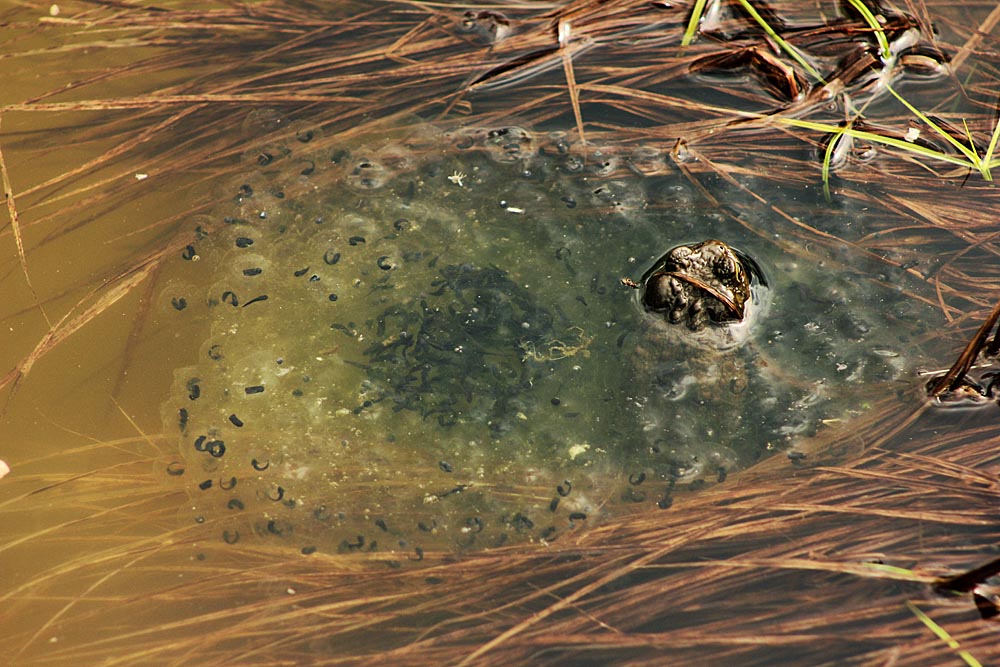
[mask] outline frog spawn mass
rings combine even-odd
[[[207,330],[195,365],[177,371],[174,393],[163,409],[167,428],[178,434],[181,455],[167,471],[183,479],[190,493],[189,516],[208,524],[227,543],[267,536],[308,551],[377,552],[394,561],[419,560],[426,549],[488,548],[514,542],[551,540],[637,502],[668,507],[675,482],[718,476],[760,458],[770,442],[780,442],[826,414],[773,408],[808,396],[809,387],[772,387],[771,378],[753,370],[756,352],[748,345],[724,354],[686,351],[662,331],[617,285],[628,249],[611,250],[623,227],[662,243],[659,222],[641,212],[649,150],[626,158],[633,172],[623,177],[617,157],[581,160],[556,136],[543,144],[522,128],[443,133],[425,128],[418,135],[385,133],[373,141],[342,145],[323,144],[312,131],[290,131],[287,140],[251,151],[246,172],[184,250],[161,300],[168,315]],[[755,298],[704,277],[675,284],[668,320],[682,301],[691,306],[687,330],[715,330],[726,312]],[[715,254],[714,275],[749,270],[712,242],[687,248],[695,260]],[[681,271],[660,261],[651,270],[676,281]],[[731,416],[724,427],[705,432],[720,412]],[[730,303],[703,297],[725,293]]]

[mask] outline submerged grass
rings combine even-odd
[[[1,483],[0,510],[10,531],[0,556],[34,568],[0,592],[3,640],[20,662],[38,664],[240,664],[351,664],[376,660],[404,664],[662,664],[665,649],[680,663],[807,664],[938,664],[959,657],[971,665],[996,660],[995,626],[977,616],[970,596],[941,595],[937,585],[981,564],[1000,539],[995,517],[1000,431],[992,418],[967,421],[927,406],[916,383],[900,397],[886,395],[855,423],[832,426],[801,446],[804,462],[777,456],[705,492],[681,495],[668,511],[645,510],[541,544],[470,554],[426,553],[424,562],[393,569],[382,555],[301,555],[267,544],[233,547],[206,540],[212,525],[176,525],[186,492],[158,474],[172,447],[152,426],[128,415],[121,440],[95,438],[33,456],[10,457],[15,471]],[[808,262],[812,244],[846,248],[884,272],[897,272],[932,290],[951,327],[928,332],[925,343],[937,350],[969,338],[993,304],[1000,275],[996,193],[985,183],[962,182],[968,168],[990,178],[1000,127],[985,96],[968,95],[975,105],[953,113],[969,121],[968,147],[919,108],[934,96],[898,100],[958,154],[832,120],[821,104],[776,100],[754,85],[694,79],[687,73],[697,59],[748,44],[693,43],[703,1],[689,13],[638,0],[534,8],[501,3],[517,30],[497,43],[458,29],[463,13],[435,4],[393,1],[335,18],[311,3],[221,4],[213,10],[147,9],[97,1],[54,22],[69,54],[139,45],[164,50],[115,68],[73,73],[72,81],[4,107],[4,115],[106,113],[104,122],[77,130],[95,149],[77,166],[44,176],[17,193],[21,226],[11,209],[8,228],[25,275],[30,254],[88,227],[89,218],[70,226],[61,205],[117,210],[130,201],[136,165],[155,164],[162,183],[197,168],[199,182],[218,182],[237,168],[245,136],[238,130],[248,107],[279,107],[286,118],[315,117],[332,134],[394,114],[415,113],[483,126],[519,122],[542,129],[571,129],[597,147],[654,145],[711,200],[713,179],[727,179],[747,193],[747,201],[719,202],[719,210],[741,221],[741,213],[763,207],[779,219],[787,252]],[[181,245],[167,232],[182,215],[173,211],[127,232],[148,244],[125,265],[87,267],[98,279],[25,346],[2,381],[7,396],[74,335],[112,313]],[[809,220],[811,202],[769,200],[762,182],[802,192],[835,171],[838,199],[868,209],[863,225],[851,226],[851,207],[825,229]],[[218,65],[211,72],[172,78],[157,90],[121,97],[110,84],[140,76],[152,80],[203,61],[209,53]],[[831,156],[846,139],[895,148],[905,159],[852,160],[833,170]],[[851,29],[873,31],[885,59],[889,44],[879,22],[863,3],[850,2],[863,17]],[[31,155],[31,133],[1,142],[8,155]],[[69,286],[50,286],[30,303],[55,302]],[[772,38],[783,39],[749,3],[740,3]],[[994,69],[981,68],[970,74],[995,87]],[[771,9],[794,16],[803,3],[778,3]],[[919,8],[932,17],[951,9],[927,2]],[[912,116],[885,116],[891,127],[907,127]],[[130,42],[93,40],[93,34],[127,35]],[[970,28],[965,43],[992,39]],[[981,155],[972,136],[991,136]],[[99,147],[105,133],[118,137],[113,147]],[[28,62],[40,53],[4,54]],[[940,173],[933,161],[962,168]],[[816,135],[832,135],[821,153]],[[30,317],[33,305],[6,317]],[[26,157],[5,165],[17,174]],[[24,246],[24,234],[42,242]]]

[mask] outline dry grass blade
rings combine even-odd
[[[990,334],[1000,317],[1000,302],[998,302],[991,312],[989,316],[963,350],[948,372],[930,382],[927,389],[929,395],[936,397],[960,387],[968,372],[972,367],[980,352],[984,347]]]
[[[951,64],[956,70],[962,67],[967,59],[977,50],[985,37],[991,34],[1000,21],[1000,7],[994,7],[987,17],[976,27],[976,29],[970,32],[970,36],[952,59]]]
[[[572,54],[569,49],[572,30],[571,24],[567,21],[560,20],[557,25],[558,37],[567,87],[576,123],[578,136],[581,143],[586,145],[582,113],[580,109],[579,90],[574,73],[572,61]]]
[[[47,353],[108,309],[148,278],[159,260],[169,252],[177,249],[169,247],[155,253],[119,275],[109,280],[99,288],[79,301],[76,307],[54,324],[31,352],[0,380],[0,389],[10,384],[14,387],[27,376],[36,362]],[[83,308],[75,316],[73,311]]]
[[[30,278],[17,209],[15,203],[13,189],[3,154],[2,147],[0,147],[0,176],[4,190],[4,195],[12,233],[16,244],[19,260],[24,278],[30,291],[36,306],[48,325],[53,326],[38,297]],[[0,124],[4,113],[0,112]]]

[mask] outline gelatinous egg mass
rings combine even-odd
[[[651,194],[653,152],[577,156],[559,135],[540,138],[518,127],[441,132],[429,127],[388,131],[341,143],[307,128],[291,127],[283,139],[248,151],[243,170],[170,267],[161,300],[170,316],[202,332],[196,363],[180,370],[163,412],[168,434],[176,435],[179,453],[166,472],[184,479],[190,494],[189,517],[206,523],[226,543],[272,538],[307,552],[378,552],[399,561],[421,559],[427,549],[484,549],[515,542],[553,540],[625,507],[667,507],[674,484],[699,478],[718,479],[782,445],[837,409],[818,389],[838,380],[835,359],[814,360],[847,340],[840,332],[788,331],[776,346],[768,334],[726,351],[692,347],[662,329],[619,281],[626,272],[640,273],[666,250],[690,238],[664,224],[664,210],[681,220],[698,214],[684,195]],[[841,358],[859,382],[896,373],[891,364],[875,368],[866,351]],[[795,383],[782,383],[768,370],[781,355],[798,355]],[[828,292],[799,288],[818,315],[830,321]],[[782,312],[778,279],[771,314]],[[839,276],[823,284],[824,291],[849,279]],[[786,305],[803,318],[801,303]]]

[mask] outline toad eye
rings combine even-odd
[[[657,274],[648,281],[644,296],[644,300],[648,308],[655,310],[659,310],[667,307],[672,303],[673,299],[672,279],[668,276],[664,274]]]
[[[716,260],[714,268],[716,274],[720,277],[729,277],[739,275],[739,267],[736,261],[731,256],[722,256]]]

